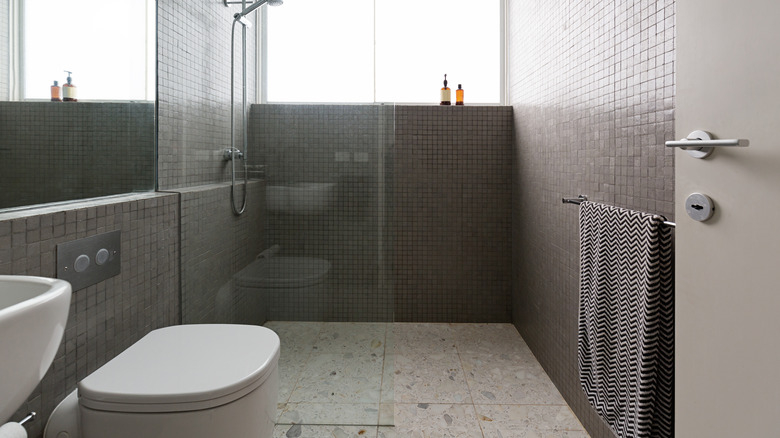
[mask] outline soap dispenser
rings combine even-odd
[[[66,84],[63,84],[62,91],[63,89],[63,101],[67,101],[76,102],[77,100],[77,90],[76,86],[72,84],[72,80],[71,76],[72,72],[68,71],[64,71],[69,74],[68,75]]]
[[[444,78],[444,83],[443,81],[444,86],[441,90],[440,94],[441,96],[441,101],[440,105],[451,105],[451,90],[448,86],[447,76],[445,73]]]
[[[61,90],[59,84],[58,86],[58,81],[54,80],[53,85],[51,87],[51,101],[54,102],[61,102],[60,93]]]

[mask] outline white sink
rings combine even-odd
[[[285,185],[270,185],[266,187],[266,199],[267,207],[270,211],[297,214],[313,214],[323,212],[332,208],[335,198],[336,183],[313,183],[305,182]]]
[[[66,281],[39,277],[21,276],[0,276],[0,424],[4,424],[25,401],[41,380],[51,364],[59,347],[67,320],[71,294],[71,285]]]

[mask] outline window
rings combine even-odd
[[[151,101],[155,100],[156,6],[155,0],[78,0],[66,2],[59,0],[23,0],[21,10],[21,56],[22,100],[50,99],[50,87],[56,79],[61,87],[66,82],[67,70],[72,71],[73,84],[78,86],[78,100],[144,100]]]
[[[378,102],[437,103],[445,72],[452,90],[463,84],[467,103],[501,103],[502,49],[501,0],[418,0],[414,2],[400,2],[392,0],[340,0],[336,2],[325,2],[321,0],[289,0],[280,7],[267,8],[265,68],[266,102],[344,102],[365,103]]]

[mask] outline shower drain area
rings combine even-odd
[[[274,437],[361,437],[460,436],[476,437],[513,436],[532,436],[584,438],[589,436],[539,364],[512,324],[385,323],[341,323],[272,321],[265,325],[278,333],[281,340],[279,405]]]

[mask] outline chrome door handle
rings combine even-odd
[[[690,133],[687,138],[677,141],[669,141],[665,142],[666,147],[678,147],[686,151],[695,158],[704,158],[708,156],[712,153],[714,147],[747,147],[750,141],[746,139],[712,139],[712,136],[706,131],[697,130]]]

